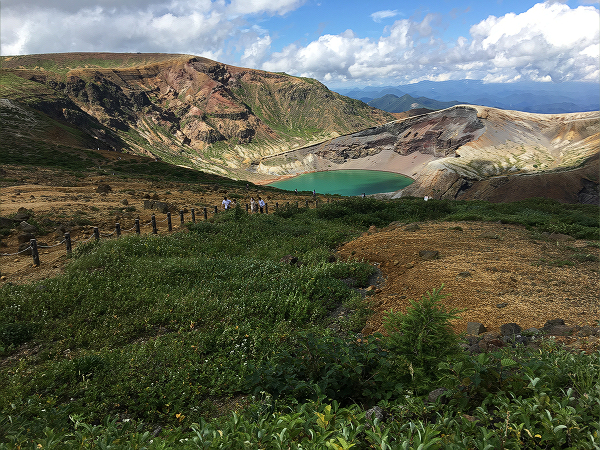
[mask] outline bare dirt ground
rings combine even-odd
[[[340,258],[369,261],[379,267],[384,280],[368,299],[376,312],[364,329],[365,334],[381,330],[381,319],[386,310],[405,311],[411,300],[417,300],[424,294],[444,285],[445,306],[464,310],[453,324],[456,331],[464,332],[467,322],[480,322],[490,330],[498,330],[501,324],[515,322],[523,328],[542,327],[547,320],[562,318],[568,325],[597,326],[600,319],[599,243],[565,237],[536,235],[519,226],[479,222],[441,223],[418,223],[418,229],[408,232],[405,224],[393,224],[383,230],[371,229],[361,237],[339,248]],[[190,190],[190,186],[169,183],[153,184],[143,181],[124,181],[108,176],[87,177],[83,180],[58,178],[41,170],[27,176],[24,183],[3,186],[0,190],[0,216],[9,217],[23,207],[33,211],[36,221],[66,224],[75,243],[91,239],[94,225],[99,227],[102,239],[114,238],[115,223],[119,222],[125,234],[133,232],[134,219],[139,216],[143,233],[151,233],[150,219],[152,212],[156,214],[160,235],[167,232],[166,215],[144,208],[144,199],[153,198],[175,205],[177,210],[185,210],[185,221],[191,221],[191,208],[195,208],[197,220],[203,220],[203,208],[207,207],[211,217],[215,205],[220,207],[224,192],[200,189]],[[67,262],[63,232],[54,225],[47,227],[48,234],[36,238],[48,248],[40,248],[40,267],[33,267],[31,255],[14,255],[18,250],[18,230],[3,238],[0,253],[10,255],[0,257],[0,284],[30,282],[61,274]],[[250,197],[263,196],[271,207],[297,201],[303,206],[308,197],[283,194],[277,197],[261,193],[261,187],[225,192],[245,207]],[[598,337],[591,337],[577,344],[581,349],[598,348]],[[439,251],[437,259],[426,260],[418,254],[424,250]],[[173,231],[182,229],[178,212],[172,214]],[[95,192],[100,184],[108,184],[112,190],[105,194]],[[5,173],[5,178],[21,178],[10,171]],[[571,338],[560,338],[568,343]]]
[[[443,302],[446,307],[463,310],[453,324],[455,331],[464,333],[468,321],[482,323],[490,331],[498,331],[503,323],[518,323],[523,329],[543,327],[547,320],[561,318],[570,326],[598,326],[600,315],[600,292],[597,242],[577,240],[560,235],[551,236],[535,235],[520,226],[481,222],[439,223],[420,223],[415,231],[408,231],[405,224],[392,225],[382,230],[371,229],[360,238],[344,245],[338,252],[345,258],[353,258],[372,262],[380,268],[385,280],[370,299],[376,312],[362,332],[382,331],[382,315],[389,310],[406,311],[411,299],[417,300],[427,293],[444,286],[442,292],[448,295]],[[598,337],[588,339],[587,344],[577,343],[580,348],[598,348]],[[439,251],[437,259],[427,260],[420,256],[421,251]],[[561,338],[557,340],[569,343],[576,339]]]
[[[196,221],[204,220],[204,207],[209,219],[213,217],[215,205],[221,212],[224,195],[236,200],[244,209],[252,196],[257,202],[260,195],[265,200],[272,211],[276,204],[297,203],[303,208],[307,199],[314,206],[312,197],[289,194],[274,196],[259,186],[229,190],[221,188],[214,192],[213,186],[193,186],[176,183],[152,183],[147,181],[123,180],[110,175],[87,177],[83,180],[70,177],[59,177],[54,172],[41,169],[25,175],[20,171],[4,167],[4,179],[20,180],[17,185],[5,183],[0,188],[0,217],[11,217],[22,208],[33,211],[34,222],[42,225],[44,233],[35,233],[40,249],[40,267],[34,267],[32,257],[26,254],[18,254],[20,230],[16,229],[8,236],[2,239],[0,254],[9,256],[0,256],[0,283],[23,283],[42,279],[60,274],[67,262],[64,230],[69,231],[75,248],[77,244],[93,239],[93,228],[98,226],[101,238],[116,238],[115,225],[119,223],[123,235],[135,233],[135,219],[139,217],[142,235],[152,233],[151,216],[155,213],[159,235],[168,233],[168,222],[165,214],[153,209],[144,209],[144,203],[149,199],[171,204],[172,231],[187,230],[181,224],[179,211],[184,210],[184,222],[192,221],[191,209],[195,208]],[[108,185],[112,189],[105,193],[97,192],[100,185]]]

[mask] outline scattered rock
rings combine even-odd
[[[18,236],[18,241],[20,244],[25,243],[29,244],[30,240],[35,238],[35,235],[32,233],[24,233],[26,232],[22,233]]]
[[[559,325],[565,325],[565,321],[563,319],[557,318],[556,319],[552,319],[547,321],[544,325],[543,328],[544,330],[552,326]]]
[[[544,331],[545,331],[547,335],[554,336],[569,336],[573,334],[578,328],[565,325],[553,325],[548,327],[544,327]]]
[[[144,209],[153,209],[157,210],[165,215],[168,211],[175,212],[177,211],[177,206],[173,205],[166,202],[151,200],[144,200]]]
[[[26,221],[30,219],[33,215],[32,211],[28,210],[24,207],[20,207],[17,212],[13,217],[12,220],[16,222]]]
[[[485,332],[487,331],[486,327],[482,324],[477,322],[468,322],[466,331],[467,335],[475,336]]]
[[[498,349],[502,348],[506,346],[506,344],[503,340],[495,339],[488,342],[486,350],[489,351],[494,351]]]
[[[510,344],[514,346],[519,345],[527,346],[531,340],[528,336],[524,336],[520,334],[516,334],[518,335],[507,336],[503,336],[502,341],[507,344]]]
[[[581,337],[585,337],[592,336],[596,334],[595,329],[594,327],[588,326],[583,326],[581,328],[577,334],[577,335]]]
[[[472,275],[472,273],[468,271],[464,271],[457,274],[457,278],[464,278],[471,277]]]
[[[429,403],[436,403],[438,399],[440,399],[447,391],[448,393],[448,389],[442,387],[434,390],[429,393],[426,401]],[[442,403],[444,403],[443,400]]]
[[[122,199],[120,203],[123,205],[127,206],[128,204],[129,206],[129,203],[127,199]]]
[[[419,256],[424,260],[434,260],[439,258],[439,251],[431,250],[423,250],[419,251]]]
[[[110,185],[106,184],[100,184],[96,189],[96,193],[98,193],[102,194],[102,193],[106,194],[112,191],[112,189]]]
[[[13,220],[9,218],[4,217],[0,217],[0,228],[9,229],[13,227]]]
[[[28,223],[24,221],[23,221],[19,224],[18,228],[22,231],[26,233],[34,233],[38,230],[37,229],[35,226]]]
[[[390,415],[387,411],[378,406],[374,406],[374,407],[366,411],[365,415],[366,419],[369,423],[373,423],[376,419],[380,422],[385,422],[389,419]]]
[[[509,337],[517,335],[521,333],[522,329],[518,324],[514,323],[507,323],[500,326],[500,332],[502,336],[507,336]]]
[[[505,302],[503,303],[496,304],[496,307],[499,308],[504,308],[509,305],[508,304],[508,303]]]
[[[469,335],[468,333],[464,336],[464,340],[466,341],[467,346],[470,346],[474,344],[478,344],[478,343],[481,339],[479,336],[475,335]]]
[[[470,354],[477,354],[483,352],[481,351],[485,351],[481,349],[478,341],[477,343],[471,344],[471,345],[467,347],[466,351]]]
[[[404,228],[404,231],[410,232],[414,232],[420,229],[419,225],[415,223],[409,225]]]

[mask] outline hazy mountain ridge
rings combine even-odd
[[[415,98],[408,94],[406,94],[400,97],[394,94],[385,94],[384,96],[367,102],[368,105],[391,113],[400,113],[416,109],[425,108],[431,110],[435,110],[444,109],[461,104],[465,102],[453,101],[443,102],[423,97]]]
[[[94,139],[97,147],[148,155],[178,164],[235,176],[256,158],[290,149],[392,120],[393,116],[331,91],[315,80],[231,66],[191,55],[133,54],[79,54],[34,55],[2,58],[2,84],[0,96],[36,109],[61,122],[69,123]]]
[[[600,110],[600,92],[597,83],[570,82],[556,83],[540,83],[526,82],[504,83],[486,83],[476,80],[454,80],[439,82],[425,81],[408,85],[378,87],[370,86],[359,88],[348,88],[334,89],[339,93],[368,103],[389,94],[401,97],[406,94],[416,97],[424,97],[439,101],[459,101],[471,104],[528,112],[557,114]]]

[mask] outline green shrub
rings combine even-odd
[[[389,351],[406,359],[414,379],[420,383],[435,374],[438,364],[448,357],[463,353],[460,344],[460,336],[454,333],[450,324],[450,320],[457,318],[460,311],[456,309],[447,309],[440,303],[447,296],[441,293],[443,286],[423,296],[420,301],[411,301],[406,313],[396,313],[392,310],[384,316],[383,321],[384,328],[388,334],[386,341]]]
[[[333,336],[320,336],[310,332],[301,333],[290,339],[285,348],[268,360],[253,367],[246,381],[249,389],[256,394],[264,391],[277,398],[289,396],[299,400],[316,399],[322,394],[343,404],[360,403],[372,403],[387,395],[401,391],[402,386],[400,373],[392,369],[387,360],[388,352],[384,349],[379,335],[360,341]]]
[[[0,324],[0,343],[6,347],[16,347],[32,339],[36,330],[36,326],[32,323],[26,322],[17,322],[15,323],[10,323]]]

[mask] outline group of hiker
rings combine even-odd
[[[266,204],[263,199],[259,195],[258,199],[258,203],[252,196],[250,202],[250,212],[253,213],[259,212],[262,213],[265,211]],[[224,210],[228,210],[237,206],[235,199],[233,200],[228,199],[226,195],[222,201],[222,205]]]

